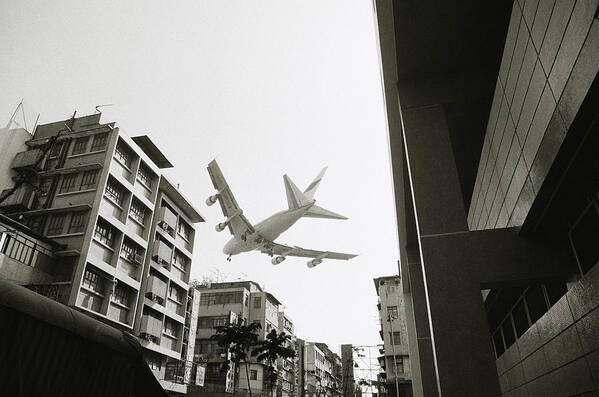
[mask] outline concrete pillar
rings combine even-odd
[[[426,389],[431,379],[425,377],[432,362],[438,396],[500,396],[500,390],[485,312],[480,289],[561,276],[569,272],[552,247],[543,242],[532,241],[520,236],[517,228],[487,230],[469,232],[452,148],[445,119],[444,108],[440,105],[404,109],[404,142],[406,149],[418,245],[412,254],[408,249],[408,264],[414,320],[424,396],[431,395]],[[430,345],[432,360],[427,358]],[[424,330],[427,321],[429,336]]]

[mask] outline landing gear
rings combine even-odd
[[[229,262],[231,261],[231,255],[230,255],[225,259]]]

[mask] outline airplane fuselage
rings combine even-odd
[[[223,249],[223,253],[230,256],[254,250],[259,249],[265,244],[265,240],[273,242],[277,238],[294,224],[314,205],[315,201],[296,209],[286,210],[278,212],[258,223],[254,226],[255,232],[246,234],[244,239],[238,237],[234,237],[226,243]]]

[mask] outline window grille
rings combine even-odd
[[[85,226],[85,222],[86,212],[74,212],[72,214],[68,232],[71,233],[78,233],[83,231]]]
[[[62,233],[65,216],[64,214],[56,214],[51,217],[49,223],[47,233],[49,236],[54,235],[58,235]]]
[[[95,187],[98,173],[98,170],[88,170],[83,173],[83,175],[80,188],[82,190],[91,189]]]
[[[107,143],[108,133],[102,133],[94,135],[92,144],[91,149],[92,152],[101,150],[105,148]]]
[[[130,216],[142,224],[145,224],[145,218],[146,210],[144,205],[139,201],[135,199],[133,199],[131,203],[130,211],[129,212]]]
[[[81,137],[76,139],[73,146],[72,155],[81,154],[81,153],[85,153],[87,148],[87,144],[89,140],[89,136],[84,136],[86,137]]]
[[[124,196],[124,188],[114,179],[110,178],[107,183],[105,191],[105,195],[111,200],[120,206],[122,204]]]
[[[94,232],[94,237],[101,242],[111,247],[113,246],[114,238],[114,234],[112,226],[103,221],[99,219]]]
[[[76,181],[78,174],[76,173],[73,173],[69,174],[65,174],[62,179],[60,189],[59,188],[59,193],[64,193],[73,191],[75,188]]]
[[[82,285],[88,289],[103,295],[104,281],[102,277],[96,273],[89,270],[86,270],[84,274]]]

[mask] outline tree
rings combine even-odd
[[[274,386],[278,378],[278,373],[274,365],[278,358],[293,358],[296,354],[294,350],[287,347],[291,340],[291,336],[286,334],[283,332],[277,333],[276,329],[272,329],[266,336],[265,340],[256,342],[256,348],[252,350],[252,356],[257,356],[258,362],[267,361],[268,364],[266,377],[269,381],[271,389],[271,395],[273,394]]]
[[[249,351],[252,346],[256,344],[258,337],[256,331],[262,327],[259,323],[252,323],[245,326],[240,318],[237,324],[231,324],[215,327],[217,333],[212,335],[211,339],[216,340],[220,347],[226,347],[231,356],[230,360],[236,366],[243,362],[245,366],[248,390],[250,397],[252,397],[248,365],[248,361]],[[235,375],[233,378],[233,392],[235,389]],[[224,367],[227,368],[227,362]]]

